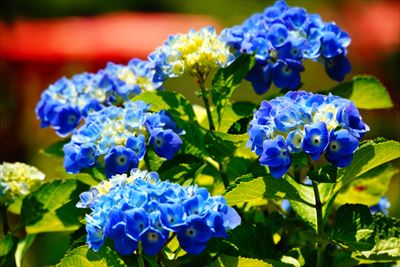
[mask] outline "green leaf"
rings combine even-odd
[[[22,265],[22,261],[24,256],[34,241],[36,237],[36,235],[34,234],[27,234],[24,239],[20,240],[18,243],[15,254],[15,259],[17,267],[23,266]]]
[[[237,252],[233,253],[233,256],[241,256],[250,258],[265,259],[279,259],[278,255],[278,251],[274,247],[273,240],[271,232],[266,226],[259,224],[249,224],[243,223],[230,232],[229,235],[228,242],[233,245],[233,247],[237,248]],[[251,242],[249,242],[249,237],[251,237]],[[229,253],[225,251],[225,255]]]
[[[311,170],[308,174],[308,176],[310,179],[319,183],[335,183],[336,181],[337,171],[337,167],[336,167],[332,165],[325,165],[320,168],[316,170]]]
[[[88,186],[76,180],[53,180],[53,181],[42,184],[37,190],[33,192],[23,200],[21,211],[20,225],[25,226],[27,233],[31,234],[56,231],[68,231],[77,230],[80,226],[80,220],[85,213],[83,209],[79,209],[75,207],[76,204],[79,200],[79,194],[88,189]]]
[[[186,98],[180,94],[175,92],[157,91],[151,92],[144,92],[133,99],[133,101],[141,100],[146,102],[151,105],[150,110],[154,112],[158,112],[162,110],[166,110],[171,115],[178,126],[186,132],[185,134],[180,136],[183,140],[183,144],[180,150],[180,154],[188,154],[199,157],[203,157],[206,152],[204,145],[204,133],[196,119],[196,116],[192,106]],[[155,167],[150,170],[157,170],[161,165],[162,161],[160,164],[154,164]],[[155,156],[153,163],[163,160],[159,157]]]
[[[242,157],[233,156],[229,161],[227,169],[227,176],[232,179],[238,177],[239,177],[248,173],[250,168],[254,162],[254,160]]]
[[[119,256],[119,255],[108,247],[103,246],[97,253],[90,249],[85,245],[74,249],[66,254],[64,258],[55,267],[75,267],[79,266],[92,267],[125,267],[127,266]]]
[[[330,235],[331,238],[342,245],[342,246],[347,247],[355,251],[362,251],[369,250],[373,248],[375,243],[374,238],[375,238],[374,231],[375,226],[372,215],[371,215],[368,207],[364,205],[358,204],[346,204],[337,209],[336,220]]]
[[[232,126],[241,119],[244,118],[251,117],[253,116],[253,112],[256,108],[256,105],[252,103],[248,102],[236,102],[232,104],[228,103],[227,103],[225,107],[222,119],[218,128],[218,131],[223,132],[228,132],[228,131]],[[247,132],[247,126],[246,129],[236,129],[240,132],[241,131]],[[248,121],[250,120],[249,118]]]
[[[393,104],[389,94],[385,87],[377,78],[370,76],[355,76],[351,82],[347,82],[340,84],[331,90],[332,94],[347,98],[353,101],[358,108],[365,109],[374,109],[389,108],[393,107]]]
[[[192,106],[188,100],[184,96],[180,94],[175,92],[159,91],[154,91],[150,92],[144,92],[135,97],[133,101],[141,100],[151,105],[150,110],[154,112],[158,112],[162,110],[166,110],[170,115],[174,117],[178,117],[183,120],[190,121],[195,121],[196,117]]]
[[[347,203],[358,203],[370,206],[376,204],[379,200],[385,194],[388,189],[391,179],[395,174],[399,173],[399,170],[395,168],[390,164],[383,164],[361,175],[355,180],[347,185],[348,186],[343,187],[337,197],[336,202],[339,205]]]
[[[288,179],[275,179],[269,174],[264,177],[254,177],[251,175],[245,175],[236,179],[235,183],[228,188],[224,194],[224,196],[228,203],[228,205],[236,205],[253,200],[269,198],[275,199],[276,198],[294,200],[302,203],[313,204],[310,202],[305,202],[313,200],[306,195],[310,192],[303,192],[304,187],[295,184],[297,183],[290,178]],[[307,197],[307,200],[306,200],[301,197]],[[299,193],[299,188],[301,189]]]
[[[223,116],[225,107],[234,91],[240,84],[244,78],[251,69],[255,62],[255,58],[252,56],[243,54],[238,58],[229,66],[227,68],[219,69],[215,75],[212,81],[212,90],[211,90],[213,102],[217,109],[218,119],[218,125],[220,124]]]
[[[222,255],[218,257],[218,259],[211,264],[210,267],[239,267],[243,266],[254,267],[271,267],[275,266],[279,267],[288,266],[292,266],[290,265],[284,264],[280,265],[279,262],[273,261],[273,263],[278,263],[278,265],[277,265],[260,260],[251,258],[238,257],[232,256]]]
[[[159,171],[157,170],[161,167],[163,163],[167,161],[165,158],[162,158],[156,154],[156,153],[152,147],[148,147],[146,151],[144,159],[146,163],[146,166],[149,171]]]
[[[357,259],[362,263],[387,262],[397,261],[400,260],[400,218],[387,217],[380,213],[373,216],[375,224],[375,246],[371,250],[352,253],[352,257]]]
[[[94,179],[98,182],[105,181],[103,180],[107,180],[107,178],[103,171],[101,170],[96,167],[92,167],[84,170],[83,173],[88,174]]]
[[[216,131],[207,131],[204,138],[205,143],[205,147],[208,155],[218,162],[222,162],[232,157],[236,150],[239,146],[241,142],[245,141],[248,137],[247,134],[235,135],[228,134]]]
[[[355,153],[351,164],[345,168],[338,170],[338,181],[341,181],[342,186],[346,184],[351,182],[356,179],[361,175],[374,168],[380,165],[395,159],[400,158],[400,143],[395,141],[382,141],[378,139],[374,141],[368,141],[361,145],[359,149]],[[336,188],[340,189],[340,185]]]
[[[195,178],[195,173],[199,167],[200,167],[204,164],[203,160],[198,158],[191,155],[177,154],[172,161],[164,161],[158,170],[159,176],[160,174],[161,179],[166,180],[175,180],[183,178],[185,179],[190,178]]]
[[[289,199],[292,208],[301,219],[305,221],[308,225],[316,231],[318,231],[317,226],[317,212],[314,206],[310,206],[315,204],[315,197],[313,187],[302,184],[297,183],[296,181],[287,175],[286,174],[286,179],[299,193],[301,197],[305,202],[300,202],[294,199]],[[336,195],[332,193],[335,183],[321,183],[317,185],[322,205],[322,218],[324,223],[330,212],[334,200]],[[304,205],[304,203],[308,203],[312,205]]]
[[[17,241],[15,237],[9,234],[3,237],[0,237],[0,266],[8,267],[12,267],[15,266],[15,262],[13,260],[14,251],[15,251],[17,245]]]
[[[44,154],[50,156],[60,157],[62,158],[64,157],[64,153],[63,149],[64,145],[68,143],[70,140],[70,138],[66,138],[68,139],[64,139],[52,144],[49,146],[39,151],[39,153]]]
[[[17,198],[7,207],[7,211],[11,213],[19,215],[20,213],[21,208],[24,196],[21,196]]]

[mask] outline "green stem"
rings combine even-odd
[[[317,221],[317,239],[316,243],[317,253],[317,262],[316,266],[318,267],[322,267],[323,265],[323,258],[324,252],[326,245],[320,240],[320,236],[323,235],[323,224],[322,205],[318,187],[318,183],[314,181],[312,181],[312,185],[314,193],[315,199],[315,205]]]
[[[145,265],[142,252],[142,246],[140,242],[138,246],[137,252],[138,258],[137,256],[138,262],[139,267],[145,267]]]
[[[315,199],[315,206],[317,218],[317,234],[320,235],[322,234],[322,226],[323,222],[322,209],[322,204],[319,193],[318,184],[317,182],[313,181],[312,180],[312,185],[314,193]]]
[[[208,97],[208,92],[205,86],[205,79],[201,78],[199,80],[198,78],[198,83],[201,90],[201,96],[203,100],[206,109],[209,125],[209,129],[213,131],[215,128],[213,120]]]
[[[225,190],[229,185],[229,179],[227,175],[227,164],[222,162],[223,163],[219,163],[220,174],[224,184]]]
[[[319,244],[321,243],[317,244],[317,258],[316,267],[323,267],[324,265],[324,252],[327,245],[326,243],[324,244]]]
[[[6,236],[9,230],[8,220],[7,213],[7,207],[5,206],[0,206],[0,235],[5,236]]]

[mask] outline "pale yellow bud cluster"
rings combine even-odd
[[[0,203],[7,204],[11,203],[16,198],[22,195],[26,195],[30,193],[32,188],[40,184],[44,179],[45,175],[36,168],[23,163],[15,162],[17,163],[8,163],[6,162],[0,165]]]

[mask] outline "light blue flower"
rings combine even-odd
[[[304,152],[314,160],[318,160],[323,153],[328,162],[338,167],[344,167],[350,164],[354,153],[358,147],[359,140],[370,129],[363,121],[359,112],[352,101],[336,96],[315,94],[303,91],[291,91],[284,96],[275,98],[269,101],[263,101],[259,110],[255,112],[248,131],[249,139],[246,145],[260,157],[260,163],[269,167],[271,174],[275,177],[280,177],[290,169],[291,154]]]
[[[233,229],[241,223],[241,218],[233,208],[228,206],[224,198],[220,196],[210,196],[207,189],[194,186],[183,187],[177,184],[159,180],[157,173],[133,169],[129,176],[125,174],[113,176],[110,180],[103,182],[80,195],[81,199],[76,206],[80,208],[91,208],[91,213],[86,218],[87,244],[97,252],[107,239],[113,241],[116,251],[122,255],[132,254],[141,241],[144,252],[149,255],[155,255],[162,249],[170,236],[175,232],[182,248],[191,254],[198,254],[205,249],[209,240],[214,237],[227,238],[227,230]]]
[[[67,171],[71,173],[77,173],[89,168],[97,167],[101,169],[104,168],[107,178],[117,174],[126,173],[133,168],[138,167],[139,163],[144,157],[147,150],[146,144],[153,146],[155,151],[160,156],[171,160],[178,151],[183,143],[179,135],[184,134],[182,130],[178,128],[176,124],[170,116],[164,111],[153,113],[149,111],[149,105],[142,101],[128,101],[121,107],[112,106],[106,107],[99,111],[89,114],[84,123],[81,127],[74,131],[70,142],[64,146],[64,165]]]
[[[62,137],[70,135],[80,122],[90,114],[111,105],[118,105],[145,91],[151,91],[161,89],[161,83],[153,81],[155,73],[155,68],[151,62],[137,59],[133,59],[126,65],[122,65],[109,63],[105,69],[101,70],[97,73],[84,73],[75,75],[70,79],[63,77],[47,88],[43,93],[35,109],[37,116],[41,121],[41,127],[45,127],[50,126]]]

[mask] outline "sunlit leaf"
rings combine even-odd
[[[383,84],[376,78],[371,76],[364,75],[362,76],[355,76],[351,82],[345,82],[337,86],[331,90],[332,94],[347,98],[353,101],[358,108],[365,109],[374,109],[389,108],[393,107],[393,103],[387,90]]]
[[[74,249],[66,254],[62,260],[55,267],[75,267],[79,266],[92,267],[125,267],[127,266],[119,256],[118,254],[109,248],[104,246],[97,252],[95,252],[91,249],[90,249],[85,245]]]

